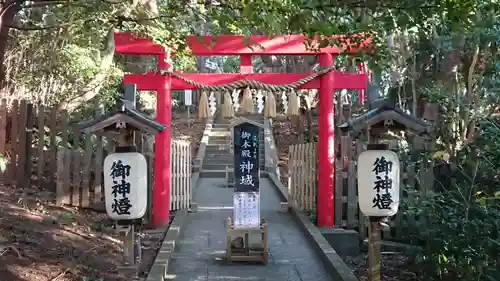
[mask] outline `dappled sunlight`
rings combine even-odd
[[[232,210],[233,208],[233,206],[198,206],[198,211],[206,211],[223,210]]]
[[[57,207],[48,202],[38,200],[34,195],[20,194],[18,189],[10,186],[0,185],[0,237],[2,246],[0,253],[0,274],[4,277],[9,276],[8,281],[40,281],[51,280],[58,276],[57,281],[81,281],[81,276],[86,276],[94,278],[101,277],[111,281],[128,280],[114,270],[121,259],[120,248],[121,243],[112,230],[103,226],[103,216],[97,213],[65,207]],[[100,270],[99,276],[94,275]]]
[[[176,280],[174,279],[178,276],[175,274],[171,274],[167,273],[166,275],[165,273],[165,280]]]
[[[224,280],[244,280],[246,281],[255,280],[261,281],[266,280],[261,277],[253,276],[248,276],[240,277],[234,276],[222,275],[224,276],[219,276],[224,278]]]

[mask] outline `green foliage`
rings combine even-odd
[[[421,280],[467,280],[489,281],[500,280],[500,199],[500,181],[498,171],[498,160],[500,156],[500,127],[497,119],[486,119],[478,124],[479,133],[470,144],[464,147],[457,153],[457,158],[453,161],[457,168],[451,175],[451,184],[444,187],[444,191],[432,197],[414,197],[414,201],[404,201],[404,216],[417,219],[408,221],[406,226],[410,234],[406,236],[407,242],[419,245],[424,249],[417,260]],[[409,189],[409,193],[418,194],[418,191]]]
[[[418,215],[420,219],[425,221],[425,226],[415,227],[412,239],[421,243],[423,250],[421,256],[417,259],[422,280],[481,280],[488,281],[500,279],[500,264],[498,258],[500,251],[499,237],[500,223],[500,212],[498,202],[484,202],[480,200],[473,202],[464,202],[460,191],[455,191],[444,195],[440,195],[430,199],[424,200],[408,210],[406,214],[412,216]]]
[[[317,211],[313,209],[314,210],[304,210],[305,215],[309,217],[310,218],[312,223],[316,225],[317,221]]]

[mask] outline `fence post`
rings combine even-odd
[[[7,115],[8,117],[7,100],[5,99],[1,99],[0,102],[0,154],[3,154],[4,157],[6,157],[7,147],[6,148],[7,132],[6,133],[7,126]]]
[[[33,125],[33,104],[28,103],[26,107],[26,117],[25,138],[25,142],[24,144],[25,156],[24,170],[25,172],[24,184],[27,188],[31,186],[32,172],[32,151]]]
[[[64,204],[69,204],[68,191],[66,188],[66,174],[68,161],[67,156],[67,152],[65,148],[61,148],[57,150],[57,163],[56,186],[56,205],[60,206]]]
[[[27,139],[27,118],[28,120],[27,111],[27,100],[21,100],[19,111],[19,132],[18,155],[17,180],[16,186],[19,188],[25,188],[27,181],[27,177],[31,177],[31,173],[26,170],[26,163],[31,159],[26,159],[29,157],[27,148],[29,144],[26,142],[31,141]]]
[[[10,139],[10,150],[11,154],[7,172],[8,172],[9,178],[12,182],[16,182],[16,174],[18,170],[17,162],[19,149],[18,145],[18,141],[19,133],[18,135],[19,127],[19,102],[17,99],[12,101],[11,109],[9,114],[11,122]]]
[[[50,163],[49,166],[50,173],[49,174],[49,181],[51,185],[56,184],[56,180],[54,176],[57,172],[57,147],[58,147],[56,139],[57,135],[62,130],[58,130],[57,121],[59,115],[59,111],[57,111],[57,108],[53,108],[50,112],[49,123],[49,140],[50,146],[48,151]]]
[[[44,145],[45,147],[45,108],[42,104],[38,104],[37,109],[37,113],[38,141],[36,145],[37,162],[37,177],[38,185],[40,186],[44,185],[44,173],[47,164],[45,160]]]

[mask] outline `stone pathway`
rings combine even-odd
[[[184,234],[181,238],[179,251],[173,254],[166,280],[183,281],[221,281],[240,280],[251,281],[255,280],[264,281],[325,281],[330,279],[322,264],[289,214],[279,212],[280,200],[269,180],[265,178],[261,179],[261,216],[269,222],[269,263],[265,265],[227,264],[224,260],[226,241],[225,220],[232,215],[232,195],[233,189],[224,189],[224,179],[210,178],[203,178],[194,192],[193,201],[198,203],[198,212],[189,214],[186,222]]]

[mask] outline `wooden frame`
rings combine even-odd
[[[314,72],[308,72],[306,73],[253,73],[249,74],[231,73],[176,73],[186,79],[196,81],[200,83],[214,86],[218,85],[231,83],[245,79],[258,81],[266,84],[279,85],[284,85],[293,83],[310,75]],[[124,76],[124,84],[138,84],[138,90],[156,91],[160,87],[165,87],[164,76],[158,73],[148,73],[146,74],[128,74]],[[331,72],[338,89],[345,89],[354,90],[365,89],[367,84],[367,74]],[[195,90],[199,89],[195,86],[175,77],[170,77],[172,89],[181,90],[189,89]],[[298,89],[316,89],[320,88],[320,83],[317,78],[299,87]],[[143,83],[144,79],[148,79],[149,83]]]
[[[234,154],[234,127],[244,123],[249,123],[253,125],[258,127],[260,131],[260,129],[264,130],[264,124],[259,122],[254,121],[250,119],[243,117],[234,117],[230,122],[229,127],[230,135],[229,144],[230,154]],[[226,188],[233,187],[234,187],[235,183],[235,178],[234,174],[235,168],[233,167],[232,169],[227,166],[226,167],[225,172]],[[261,171],[259,169],[259,176]]]
[[[231,218],[228,218],[227,223],[227,235],[226,256],[229,263],[236,262],[248,262],[250,263],[255,262],[263,264],[267,264],[269,255],[268,246],[268,224],[263,218],[259,227],[249,228],[234,228]],[[254,244],[249,247],[250,235],[253,233],[259,233],[261,238],[260,243],[256,248]],[[233,245],[234,238],[243,238],[243,248],[236,249]],[[238,236],[243,234],[243,237]]]
[[[187,36],[186,40],[193,55],[197,56],[224,55],[316,55],[324,53],[328,53],[336,55],[343,53],[348,53],[352,54],[362,51],[367,51],[371,49],[373,38],[372,34],[360,33],[362,34],[340,35],[328,37],[317,37],[311,40],[306,35],[283,35],[270,37],[266,35],[253,35],[248,37],[237,35],[209,35],[201,36],[193,35]],[[160,45],[154,43],[151,39],[125,32],[115,32],[114,35],[116,52],[123,54],[152,55],[160,55],[165,54],[165,49]],[[325,39],[329,40],[336,39],[342,42],[341,46],[331,46],[322,48],[318,48],[320,41]],[[172,55],[176,50],[171,50]]]
[[[234,187],[235,182],[234,175],[234,169],[230,169],[227,165],[225,168],[225,169],[226,188]]]

